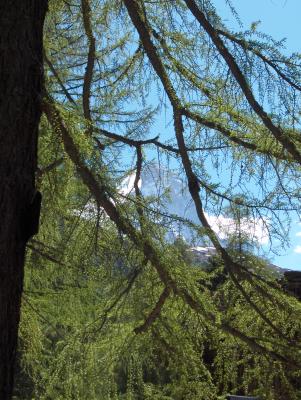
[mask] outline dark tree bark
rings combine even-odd
[[[6,400],[11,399],[13,387],[14,364],[16,352],[22,290],[26,239],[24,232],[24,221],[28,221],[26,215],[35,194],[35,173],[37,166],[37,148],[38,128],[41,112],[41,94],[43,74],[42,54],[43,26],[47,5],[47,0],[0,0],[0,400]]]

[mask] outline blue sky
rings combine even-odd
[[[260,20],[259,30],[270,35],[275,39],[279,40],[286,37],[287,53],[297,52],[301,52],[301,26],[300,22],[301,8],[301,0],[232,0],[232,4],[236,9],[240,17],[245,29],[249,28],[252,22]],[[292,216],[292,227],[290,235],[290,247],[283,251],[283,256],[276,256],[271,260],[276,264],[285,268],[301,270],[301,225],[296,216]],[[225,4],[226,0],[214,0],[213,2],[216,6],[218,11],[228,26],[238,28],[229,10]]]

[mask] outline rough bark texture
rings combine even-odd
[[[25,241],[22,235],[20,226],[35,193],[34,180],[37,163],[37,148],[38,128],[41,112],[40,104],[43,73],[42,54],[43,26],[47,5],[47,0],[8,0],[0,2],[0,155],[0,271],[0,400],[12,399],[14,364],[16,352],[24,267]]]

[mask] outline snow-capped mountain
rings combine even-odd
[[[156,164],[152,164],[142,171],[139,186],[144,196],[149,196],[160,199],[156,207],[156,201],[152,207],[165,214],[178,217],[180,219],[190,221],[200,227],[200,225],[185,179],[177,173],[160,167]],[[168,219],[169,231],[168,238],[172,241],[179,237],[189,245],[188,253],[195,263],[202,264],[206,264],[216,253],[216,249],[208,242],[208,238],[196,238],[195,232],[187,225],[174,218]],[[266,244],[268,240],[268,235],[266,226],[266,222],[258,219],[242,219],[240,224],[241,232],[250,239],[259,244]],[[222,244],[226,245],[228,236],[237,232],[237,226],[234,220],[225,215],[215,216],[207,213],[206,216],[209,223],[218,236]],[[125,178],[121,185],[121,189],[123,196],[134,192],[133,188],[135,177],[135,173]],[[269,263],[271,270],[277,274],[283,275],[284,269]]]
[[[180,220],[188,220],[200,227],[199,220],[185,180],[179,173],[160,167],[155,164],[151,164],[142,171],[139,185],[144,196],[150,196],[160,198],[160,206],[157,208],[162,212],[178,218],[170,218],[170,235],[175,237],[180,236],[191,244],[193,240],[195,232],[185,224],[180,222]],[[267,222],[257,218],[242,218],[240,222],[240,228],[242,233],[251,240],[260,244],[266,244],[268,241]],[[229,235],[237,233],[238,229],[237,224],[232,218],[221,214],[217,216],[207,213],[206,216],[209,223],[218,236],[221,241],[226,241]],[[123,194],[128,194],[132,192],[134,183],[135,175],[133,174],[125,178],[120,189]],[[203,246],[205,242],[197,241],[195,245]]]

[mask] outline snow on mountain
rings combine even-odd
[[[165,168],[161,168],[155,164],[150,164],[142,172],[138,185],[145,197],[151,196],[155,199],[160,199],[159,203],[154,203],[153,208],[170,215],[176,216],[179,220],[170,218],[169,223],[170,239],[181,236],[186,241],[191,242],[193,235],[193,231],[186,225],[178,221],[181,220],[190,220],[194,225],[201,226],[196,211],[185,181],[176,173]],[[267,221],[257,218],[250,219],[242,218],[240,222],[240,227],[241,233],[250,239],[260,244],[267,244],[268,240]],[[205,213],[208,221],[212,228],[216,233],[221,241],[225,241],[229,236],[237,233],[237,225],[233,219],[224,215],[215,216],[211,214]],[[135,172],[123,178],[118,190],[121,195],[119,201],[124,201],[125,197],[134,193]],[[82,212],[76,211],[77,214],[86,219],[92,218],[97,212],[97,208],[93,201],[89,201]]]
[[[142,173],[138,185],[145,197],[150,196],[154,198],[160,198],[160,204],[157,208],[161,212],[172,215],[190,221],[199,226],[200,224],[186,183],[177,173],[170,171],[155,164],[150,164]],[[268,235],[266,226],[266,222],[258,219],[242,219],[240,225],[242,233],[260,244],[265,244],[268,240]],[[207,219],[209,223],[218,236],[222,243],[227,243],[228,235],[236,232],[237,228],[234,219],[221,215],[217,216],[206,214]],[[188,251],[196,263],[204,264],[208,262],[212,256],[216,255],[216,250],[213,246],[209,246],[199,241],[197,245],[189,247]],[[169,239],[173,240],[179,237],[190,244],[194,234],[189,227],[178,221],[171,218],[169,229]],[[134,189],[135,173],[132,173],[123,179],[118,190],[121,195],[120,201],[124,201],[126,196],[134,194]],[[86,219],[93,218],[97,212],[95,204],[89,201],[85,208],[81,212],[77,211],[77,214]],[[285,270],[270,263],[271,268],[281,274]],[[102,218],[106,219],[105,214]]]
[[[132,173],[122,180],[122,181],[118,189],[119,193],[124,196],[126,196],[134,192],[135,174],[136,173]],[[138,182],[138,186],[140,190],[141,187],[141,178]]]
[[[216,255],[216,250],[214,247],[210,246],[194,246],[196,247],[191,247],[187,250],[193,260],[196,264],[204,264],[208,263],[211,257],[215,255]]]
[[[144,196],[156,196],[161,197],[165,194],[164,202],[161,206],[161,210],[178,217],[182,219],[187,219],[199,226],[200,223],[186,183],[177,173],[170,171],[155,164],[152,164],[142,172],[140,184],[141,190]],[[240,229],[242,234],[260,244],[268,244],[268,233],[267,226],[268,222],[258,218],[242,218],[240,222]],[[222,242],[238,231],[237,224],[233,219],[224,215],[217,216],[206,213],[207,220]],[[182,236],[189,242],[192,237],[192,231],[186,226],[175,221],[170,223],[170,231],[175,237]],[[131,192],[133,186],[135,175],[133,174],[126,178],[122,185],[123,194],[126,188],[127,193]]]

